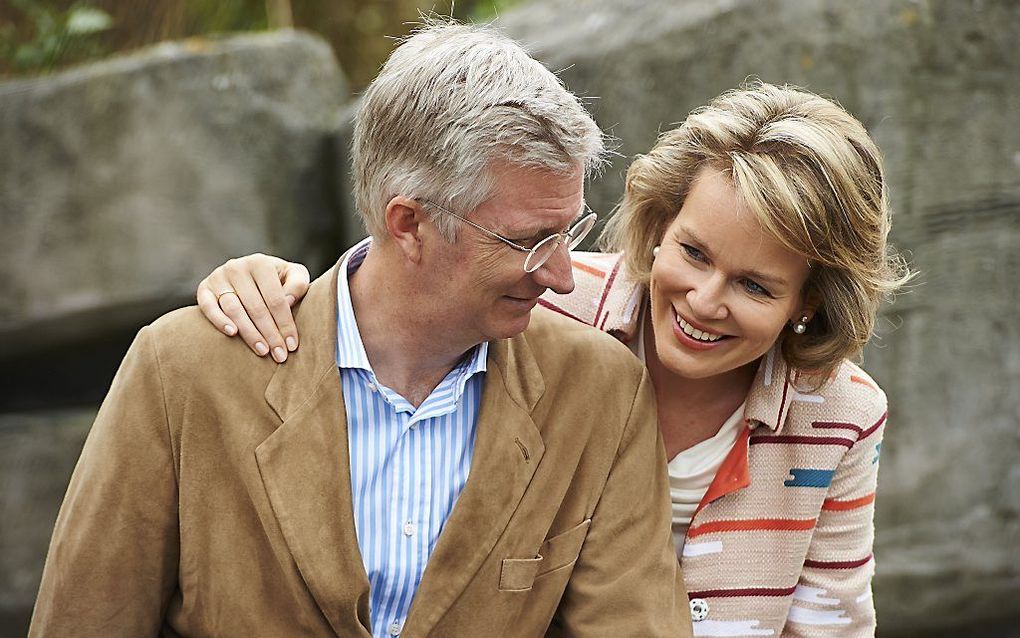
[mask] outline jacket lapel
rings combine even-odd
[[[490,342],[488,368],[477,425],[476,440],[469,477],[429,559],[405,626],[407,635],[427,635],[461,594],[490,553],[515,512],[545,451],[541,435],[530,414],[544,391],[544,381],[525,338],[520,334],[513,339]]]
[[[295,317],[302,340],[302,348],[290,356],[287,363],[278,367],[266,390],[265,399],[283,421],[279,428],[257,447],[255,457],[274,514],[301,576],[333,630],[341,636],[369,636],[369,585],[358,546],[353,514],[346,415],[336,362],[336,280],[338,268],[334,268],[313,282]]]

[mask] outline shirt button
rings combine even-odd
[[[373,382],[369,382],[367,386],[370,391],[372,392],[376,392],[377,390],[377,386]]]
[[[410,521],[409,521],[404,524],[403,529],[403,533],[408,537],[412,536],[415,532],[415,528],[414,524]]]
[[[392,622],[388,627],[388,633],[392,636],[398,636],[401,631],[401,625],[397,622]]]
[[[700,598],[690,599],[690,607],[691,619],[696,622],[703,620],[708,616],[709,610],[709,606],[706,600]]]

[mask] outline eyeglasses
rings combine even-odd
[[[444,213],[452,216],[483,232],[516,250],[527,254],[524,264],[524,272],[529,273],[534,272],[549,260],[561,243],[567,246],[568,251],[572,250],[578,246],[593,228],[597,219],[597,214],[591,211],[587,214],[565,231],[549,235],[540,241],[532,248],[524,247],[489,229],[479,225],[427,199],[417,199],[416,201],[429,205]]]

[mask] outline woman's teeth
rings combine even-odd
[[[723,336],[711,333],[694,328],[680,317],[679,315],[676,315],[676,320],[684,333],[698,340],[708,342],[713,342],[718,340]]]

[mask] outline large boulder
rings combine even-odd
[[[95,407],[47,412],[0,414],[0,636],[25,636],[39,584],[44,560],[55,520],[77,458],[96,413]]]
[[[0,290],[0,358],[136,326],[177,305],[191,302],[196,280],[229,256],[260,250],[310,261],[318,269],[339,254],[340,206],[335,188],[337,116],[349,93],[327,42],[306,34],[284,31],[266,34],[165,43],[140,52],[50,76],[0,84],[0,212],[5,232],[0,235]]]
[[[336,258],[343,243],[342,199],[336,186],[345,163],[337,132],[346,127],[348,91],[328,44],[312,36],[289,32],[167,43],[143,51],[50,76],[0,84],[0,214],[5,232],[0,237],[0,387],[0,636],[25,635],[53,523],[81,445],[119,361],[138,326],[175,307],[192,302],[197,279],[231,255],[261,250],[305,260],[316,270]]]
[[[658,132],[681,122],[689,111],[753,75],[774,83],[792,83],[835,97],[867,125],[886,155],[895,217],[893,239],[922,273],[918,283],[886,311],[878,339],[866,353],[865,364],[887,390],[891,404],[878,497],[875,589],[882,635],[929,635],[940,627],[955,635],[1002,635],[999,628],[1020,622],[1020,606],[1008,603],[1020,594],[1020,392],[1020,211],[1020,26],[1020,4],[1010,0],[876,0],[867,3],[813,0],[543,0],[502,15],[500,26],[525,43],[576,92],[586,96],[601,125],[621,139],[621,157],[589,190],[594,209],[607,212],[620,195],[627,158],[651,147]]]

